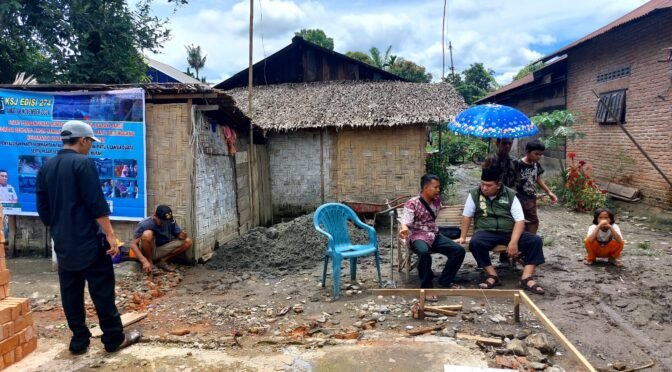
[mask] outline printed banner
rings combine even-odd
[[[40,92],[0,89],[0,171],[0,200],[7,215],[27,215],[36,216],[36,178],[38,170],[47,160],[56,155],[63,145],[60,136],[60,128],[67,120],[80,120],[89,123],[101,142],[94,144],[89,155],[95,163],[100,180],[100,185],[112,212],[111,219],[138,221],[146,216],[145,122],[144,89],[130,89],[95,92]]]

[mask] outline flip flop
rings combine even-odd
[[[584,265],[589,265],[589,266],[594,264],[595,262],[596,261],[591,261],[585,260],[583,261]]]
[[[115,350],[111,351],[108,350],[108,352],[117,352],[123,349],[139,342],[143,335],[141,331],[137,329],[133,329],[125,333],[125,338],[124,340]]]

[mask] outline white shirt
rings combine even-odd
[[[510,211],[513,218],[515,222],[524,221],[524,213],[521,205],[517,197],[514,198]],[[466,217],[473,218],[475,214],[476,208],[475,204],[472,198],[471,193],[469,193],[466,200],[465,205],[463,212],[463,216]],[[493,196],[488,199],[492,200],[497,196]]]
[[[19,199],[14,189],[11,185],[8,184],[4,186],[0,186],[0,202],[15,202]]]
[[[605,243],[609,242],[612,236],[612,233],[610,228],[609,230],[605,231],[600,230],[597,235],[597,241],[601,243]],[[611,225],[614,230],[619,236],[622,240],[622,234],[620,229],[618,225],[616,224],[611,224]],[[587,236],[590,236],[594,231],[597,227],[598,226],[594,224],[589,227]]]

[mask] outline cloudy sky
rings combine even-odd
[[[528,0],[448,0],[446,46],[450,39],[453,46],[453,57],[456,70],[461,71],[474,62],[480,62],[496,72],[497,80],[502,84],[508,83],[518,70],[531,61],[552,52],[610,22],[643,4],[646,0],[574,0],[552,1]],[[334,39],[335,50],[342,53],[349,51],[367,51],[373,45],[383,50],[391,44],[392,53],[425,66],[437,79],[442,73],[442,24],[443,0],[254,0],[255,12],[254,58],[255,62],[289,44],[295,31],[305,28],[320,28]],[[165,4],[165,0],[155,0],[155,11],[158,16],[169,17],[173,37],[164,47],[162,53],[151,57],[182,70],[187,68],[185,45],[190,44],[200,45],[207,56],[205,67],[200,74],[211,82],[218,83],[247,67],[248,49],[249,1],[211,0],[192,0],[172,15],[172,6]],[[446,74],[450,60],[446,54]]]

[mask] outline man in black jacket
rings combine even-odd
[[[62,128],[61,137],[64,145],[57,155],[46,163],[38,172],[36,193],[38,214],[45,225],[49,225],[58,261],[58,270],[62,304],[69,327],[73,333],[69,348],[73,354],[82,354],[86,352],[90,343],[91,334],[86,324],[86,314],[84,304],[84,286],[87,281],[103,334],[101,339],[107,352],[113,352],[136,342],[142,335],[137,331],[132,331],[125,335],[119,313],[115,304],[115,279],[111,256],[116,256],[119,252],[117,240],[109,218],[110,210],[100,187],[95,164],[88,156],[94,142],[98,142],[91,127],[82,121],[67,121]]]

